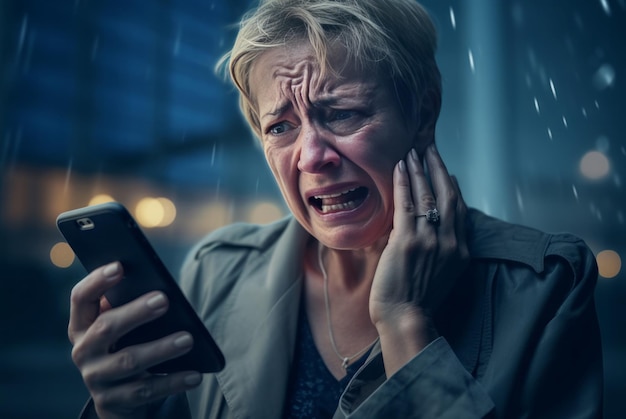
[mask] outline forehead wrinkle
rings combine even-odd
[[[292,107],[299,109],[301,113],[304,113],[305,109],[313,105],[312,96],[312,92],[319,89],[323,89],[316,66],[309,62],[301,62],[291,67],[286,67],[280,64],[273,73],[273,78],[277,81],[279,94],[274,109],[274,110],[265,115],[276,115],[283,112]]]
[[[271,107],[261,118],[279,115],[294,107],[299,108],[303,112],[307,107],[312,108],[328,107],[339,103],[368,105],[375,101],[379,90],[383,87],[379,78],[357,71],[349,66],[343,66],[343,76],[338,76],[333,72],[326,72],[322,79],[318,63],[314,61],[311,55],[305,54],[297,58],[288,50],[284,50],[270,62],[265,61],[261,66],[268,64],[270,85],[266,85],[265,91],[272,99]],[[271,94],[272,89],[275,93]]]

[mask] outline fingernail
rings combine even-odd
[[[166,304],[166,300],[164,295],[161,293],[158,294],[152,297],[147,301],[147,305],[151,308],[153,309],[157,309],[161,308]]]
[[[402,172],[406,172],[406,165],[403,159],[398,162],[398,167],[401,173]]]
[[[413,147],[410,152],[410,156],[416,161],[418,160],[418,155],[415,149]]]
[[[104,268],[102,272],[103,272],[104,276],[110,279],[115,277],[119,273],[120,267],[119,263],[115,262],[108,265]]]
[[[186,385],[193,386],[198,385],[202,380],[202,375],[199,373],[195,372],[189,374],[184,377],[184,382]]]
[[[179,337],[174,341],[174,345],[179,348],[189,347],[193,344],[193,340],[191,336],[192,335],[186,334],[184,335]]]

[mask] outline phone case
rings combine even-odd
[[[128,211],[119,203],[111,202],[65,212],[58,216],[57,221],[58,228],[86,270],[90,272],[99,267],[115,261],[120,261],[124,269],[124,278],[104,295],[113,307],[125,304],[150,291],[159,290],[166,294],[170,302],[168,311],[162,316],[133,330],[119,339],[115,346],[116,351],[128,346],[152,341],[178,331],[188,331],[194,337],[194,345],[191,351],[177,358],[166,361],[149,369],[153,373],[167,373],[176,371],[193,370],[206,373],[222,370],[225,363],[223,355],[206,328]]]

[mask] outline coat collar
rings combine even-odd
[[[247,418],[261,418],[274,417],[277,410],[284,406],[289,380],[289,373],[293,358],[302,285],[302,257],[309,234],[292,218],[271,250],[270,261],[256,269],[256,273],[264,277],[261,281],[263,289],[252,297],[248,295],[239,296],[223,320],[228,323],[219,329],[225,334],[216,337],[226,357],[226,367],[216,376],[226,400],[234,417]],[[249,243],[253,247],[263,248],[262,243]],[[242,290],[240,294],[247,293]]]
[[[257,267],[255,273],[264,277],[262,281],[264,288],[251,299],[249,294],[238,298],[222,319],[226,324],[218,330],[224,333],[216,338],[227,357],[226,368],[215,375],[234,417],[261,418],[274,416],[278,406],[283,407],[287,393],[295,343],[302,285],[302,256],[309,235],[293,217],[289,217],[268,235],[254,235],[233,239],[233,244],[267,251],[271,255],[267,262]],[[505,259],[526,263],[539,273],[543,268],[543,252],[549,241],[549,236],[531,229],[515,227],[471,209],[468,214],[468,244],[473,263],[483,259]],[[461,325],[458,320],[447,323],[442,320],[441,328],[449,331],[450,344],[467,370],[471,372],[476,368],[480,351],[485,343],[485,333],[490,331],[490,301],[485,301],[470,308]],[[495,273],[492,264],[488,270],[472,276],[475,287],[468,287],[474,298],[463,298],[459,301],[476,301],[489,295],[490,283]],[[377,376],[382,371],[372,371],[380,357],[380,345],[376,344],[361,372]],[[228,244],[230,239],[223,237],[222,244]]]
[[[468,245],[472,259],[499,259],[523,263],[531,267],[538,273],[543,271],[545,254],[550,241],[550,235],[531,228],[508,223],[494,218],[474,209],[469,209],[468,214]]]

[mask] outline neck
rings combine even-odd
[[[327,247],[317,241],[312,240],[308,250],[308,262],[315,272],[317,270],[321,278],[321,273],[319,263],[319,253],[321,252],[322,259],[326,273],[330,279],[330,285],[333,290],[338,293],[346,292],[351,293],[356,292],[361,289],[366,289],[368,295],[382,250],[384,246],[374,246],[362,249],[350,250],[334,249]]]

